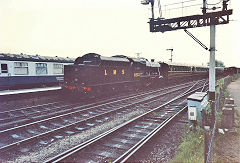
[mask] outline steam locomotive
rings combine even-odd
[[[203,78],[208,76],[208,67],[198,66],[179,65],[175,64],[169,64],[162,62],[156,62],[152,59],[150,63],[146,58],[130,58],[126,56],[122,55],[118,55],[110,57],[106,57],[95,53],[88,53],[76,59],[73,65],[68,65],[64,66],[64,91],[73,95],[82,96],[92,96],[99,95],[111,92],[149,87],[150,86],[160,86],[172,80],[177,80],[196,77]]]

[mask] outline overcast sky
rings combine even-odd
[[[148,21],[151,16],[150,5],[146,6],[141,5],[140,0],[42,0],[0,0],[0,52],[7,53],[21,53],[33,55],[37,54],[45,56],[56,56],[76,58],[90,52],[94,52],[104,56],[121,55],[136,57],[136,53],[140,53],[140,56],[150,59],[154,58],[159,61],[169,61],[170,57],[170,51],[165,50],[173,47],[173,61],[175,62],[202,65],[206,65],[209,60],[209,52],[205,50],[195,42],[182,30],[160,33],[150,33]],[[229,24],[216,26],[216,59],[223,61],[226,66],[236,66],[240,67],[239,38],[240,20],[239,8],[240,4],[239,0],[231,0],[229,7],[233,9],[233,15],[229,18],[232,20]],[[178,7],[190,5],[201,4],[203,0],[195,0],[190,3],[182,3],[175,5],[165,5],[177,2],[184,2],[181,0],[161,0],[162,13],[164,18],[182,16],[201,13],[200,6],[190,7],[182,9]],[[199,27],[201,28],[189,29],[189,31],[208,47],[210,43],[210,27]],[[217,3],[222,0],[208,0],[208,3]],[[158,16],[157,0],[156,1],[155,15]],[[172,8],[178,8],[180,9],[168,10]]]

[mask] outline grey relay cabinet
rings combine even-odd
[[[195,121],[201,124],[202,124],[202,110],[208,103],[207,93],[203,92],[195,92],[195,93],[190,95],[190,97],[189,95],[187,99],[188,101],[188,117],[190,121]]]

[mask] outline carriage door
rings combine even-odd
[[[3,63],[0,63],[1,65],[0,69],[1,75],[2,76],[8,76],[8,68],[7,64]]]

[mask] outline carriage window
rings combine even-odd
[[[1,64],[1,73],[8,73],[8,71],[7,64]]]
[[[63,74],[64,70],[63,68],[64,68],[63,64],[53,64],[54,70],[53,68],[53,73],[56,74]]]
[[[28,63],[22,62],[14,62],[14,71],[15,75],[27,75],[28,73]]]
[[[43,74],[47,74],[47,64],[45,63],[36,63],[36,74],[40,75]]]

